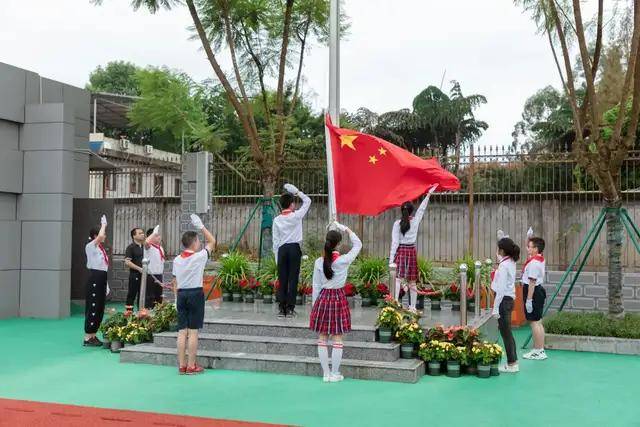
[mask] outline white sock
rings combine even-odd
[[[402,280],[397,278],[395,281],[394,297],[395,299],[396,300],[400,302],[399,299],[400,290],[402,285]]]
[[[324,377],[330,375],[328,350],[326,341],[322,341],[318,340],[317,345],[318,353]]]
[[[331,357],[332,361],[332,366],[331,373],[337,376],[340,372],[340,364],[342,359],[343,349],[343,343],[333,343],[332,348],[332,353]]]
[[[416,308],[417,300],[417,287],[415,286],[411,286],[409,287],[410,291],[410,300],[409,304],[411,309],[415,309]]]

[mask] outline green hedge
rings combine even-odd
[[[544,321],[545,329],[547,333],[554,334],[608,337],[627,338],[640,339],[640,315],[627,313],[622,319],[609,319],[605,313],[588,313],[560,312],[547,317]]]

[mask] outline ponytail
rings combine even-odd
[[[520,255],[520,249],[518,245],[511,239],[506,237],[499,240],[497,245],[499,250],[502,250],[505,256],[509,257],[515,262],[519,261]]]
[[[333,279],[334,273],[332,268],[333,258],[333,252],[342,239],[340,232],[334,230],[330,230],[327,234],[324,246],[324,251],[323,270],[325,277],[329,280]]]
[[[410,202],[404,202],[401,207],[401,214],[402,216],[400,222],[400,231],[404,236],[408,230],[409,232],[410,226],[410,217],[414,210],[414,205]]]

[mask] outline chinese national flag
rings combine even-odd
[[[454,191],[460,189],[460,183],[456,176],[441,168],[436,159],[423,159],[393,144],[374,136],[333,126],[327,114],[326,121],[330,136],[333,162],[336,203],[338,213],[375,216],[390,208],[399,206],[406,201],[414,200],[425,193],[433,184],[439,184],[437,191]]]

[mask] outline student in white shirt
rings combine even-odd
[[[299,278],[302,253],[300,245],[303,238],[302,221],[309,209],[311,203],[311,199],[291,184],[284,184],[285,193],[280,198],[280,203],[283,211],[274,219],[272,228],[273,250],[277,264],[279,285],[277,297],[279,304],[279,313],[278,317],[295,316],[295,302]],[[295,209],[295,195],[302,200],[302,205],[299,209]]]
[[[495,293],[495,300],[492,314],[498,317],[498,325],[503,341],[507,358],[507,364],[499,368],[500,372],[511,373],[515,373],[519,371],[517,356],[516,344],[511,329],[511,321],[515,298],[516,263],[519,259],[520,255],[520,249],[509,237],[504,237],[499,240],[497,244],[497,251],[498,267],[492,279],[491,288]]]
[[[196,364],[198,342],[198,330],[203,327],[204,320],[205,302],[203,290],[203,278],[205,266],[215,245],[215,240],[213,236],[204,226],[200,218],[193,213],[191,217],[192,225],[203,232],[206,242],[203,250],[196,231],[186,231],[182,237],[183,252],[173,260],[173,274],[174,278],[172,283],[177,293],[178,331],[177,347],[179,368],[179,374],[185,374],[190,375],[202,373],[204,369]],[[188,360],[185,354],[188,347]]]
[[[529,238],[527,246],[528,258],[524,266],[521,279],[523,286],[523,299],[525,307],[525,317],[530,323],[534,342],[532,351],[523,355],[524,358],[534,360],[545,360],[547,357],[544,347],[544,339],[545,333],[543,325],[541,321],[543,313],[546,297],[546,292],[543,286],[546,268],[543,253],[545,246],[545,242],[542,238],[536,237]]]
[[[417,254],[416,243],[419,226],[429,202],[430,196],[434,192],[438,185],[431,186],[426,196],[413,216],[414,206],[411,202],[405,202],[401,207],[402,218],[394,222],[392,230],[392,239],[389,262],[395,264],[397,268],[394,299],[399,300],[400,289],[403,283],[408,283],[410,294],[410,310],[415,311],[417,299],[417,288],[416,284],[418,277]]]
[[[324,256],[319,258],[315,261],[313,273],[313,307],[310,317],[310,329],[319,334],[318,344],[318,353],[323,371],[323,382],[338,382],[344,379],[339,370],[343,351],[343,335],[351,330],[351,319],[349,305],[344,290],[349,268],[359,253],[362,247],[362,243],[356,234],[345,226],[334,222],[334,227],[340,231],[332,230],[328,231],[324,247]],[[342,239],[341,232],[346,232],[350,237],[352,248],[347,254],[341,255],[336,250]],[[330,336],[332,341],[331,368],[329,370],[329,359],[327,343],[327,336]]]
[[[144,258],[149,259],[145,302],[148,308],[152,308],[157,304],[162,303],[163,297],[163,287],[162,287],[164,268],[165,254],[162,244],[159,224],[155,228],[147,230],[146,235],[147,236],[144,248]]]
[[[86,285],[85,310],[85,318],[84,329],[85,333],[83,345],[93,347],[102,346],[102,342],[95,336],[100,326],[104,313],[107,290],[107,274],[109,266],[109,259],[103,244],[106,239],[106,234],[107,220],[105,215],[101,216],[101,226],[99,231],[94,228],[89,231],[89,241],[85,246],[85,250],[87,261],[87,267],[89,274]]]

